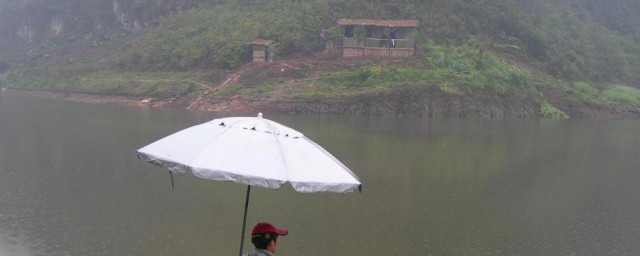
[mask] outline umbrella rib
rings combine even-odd
[[[336,158],[330,153],[326,150],[320,146],[312,140],[305,137],[302,137],[305,139],[312,145],[319,150],[323,152],[335,162],[338,164],[359,182],[360,182],[360,179],[346,166],[340,161]]]
[[[284,170],[285,176],[285,183],[290,183],[289,171],[288,169],[287,160],[284,156],[284,152],[282,150],[282,145],[281,145],[279,136],[277,135],[273,125],[263,119],[261,119],[269,128],[270,130],[275,131],[270,134],[274,137],[274,138],[278,146],[278,151],[282,160],[284,168],[286,169]]]
[[[206,144],[210,145],[214,143],[213,142],[229,131],[233,126],[229,126],[223,123],[221,123],[225,125],[216,125],[223,127],[224,130],[216,136],[210,139],[208,143]],[[194,173],[193,161],[194,163],[195,159],[199,159],[205,152],[204,149],[203,151],[197,154],[193,157],[190,160],[188,166],[192,173]],[[213,121],[209,123],[211,123],[214,125]],[[213,170],[211,171],[215,171],[217,170]]]

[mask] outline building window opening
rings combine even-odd
[[[344,29],[344,37],[346,38],[350,38],[354,37],[354,27],[352,26],[345,26]]]

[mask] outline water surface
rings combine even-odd
[[[299,194],[288,187],[278,190],[252,189],[248,220],[250,224],[265,220],[289,229],[290,235],[279,240],[278,256],[295,255],[640,255],[640,249],[640,121],[456,120],[338,116],[295,116],[265,113],[265,117],[293,127],[323,146],[353,170],[364,183],[364,192],[349,194]],[[135,150],[175,131],[229,114],[150,109],[0,96],[0,256],[13,255],[237,255],[246,187],[235,184],[202,180],[189,175],[176,178],[176,189],[171,191],[168,172],[137,159]]]

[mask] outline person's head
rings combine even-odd
[[[278,236],[285,236],[288,234],[288,230],[284,229],[278,229],[272,225],[266,222],[262,222],[255,225],[252,230],[252,236],[251,240],[255,247],[259,249],[264,249],[269,251],[275,253],[277,246],[277,240]]]

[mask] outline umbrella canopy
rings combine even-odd
[[[139,157],[149,162],[168,168],[172,172],[182,175],[189,169],[195,176],[206,179],[235,182],[247,185],[275,189],[288,182],[297,192],[350,192],[362,185],[357,177],[344,165],[328,152],[298,131],[273,121],[263,118],[260,113],[257,117],[232,117],[217,119],[185,129],[161,139],[138,150]]]

